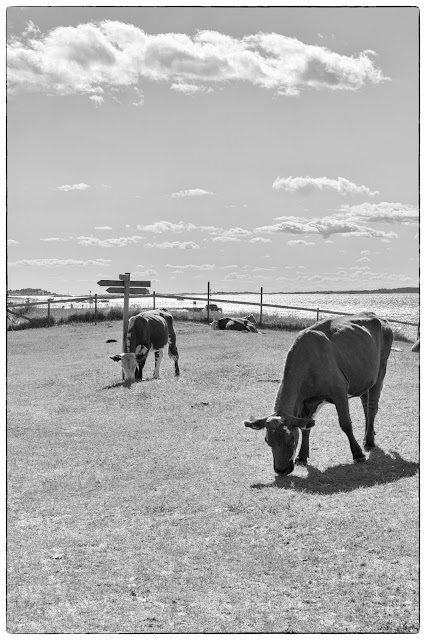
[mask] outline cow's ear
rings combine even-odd
[[[266,427],[266,422],[268,419],[268,417],[263,418],[259,419],[255,419],[254,417],[250,417],[250,420],[245,420],[244,423],[245,426],[251,428],[255,430],[260,430]]]
[[[142,345],[140,344],[136,346],[135,353],[137,355],[141,354],[142,350]]]
[[[113,356],[110,356],[110,360],[111,359],[116,362],[122,361],[121,360],[121,355],[117,355]]]

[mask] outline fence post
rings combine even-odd
[[[153,308],[155,311],[156,307],[156,294],[154,290],[153,292]]]
[[[207,323],[209,323],[210,315],[210,282],[208,282],[207,289]]]
[[[126,272],[124,282],[124,291],[123,314],[123,339],[122,343],[123,349],[123,353],[127,353],[127,339],[126,341],[128,324],[129,314],[129,299],[130,277],[130,273]]]
[[[261,286],[260,293],[260,316],[259,325],[262,326],[263,308],[263,286]]]
[[[319,313],[320,311],[318,306],[316,311],[317,313],[317,321],[319,321]]]
[[[51,312],[50,307],[50,300],[48,300],[47,309],[47,316],[48,326],[50,323]]]
[[[95,293],[94,300],[94,323],[96,326],[97,322],[97,293]]]

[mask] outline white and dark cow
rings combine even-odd
[[[256,430],[266,428],[266,441],[272,450],[275,473],[285,476],[293,471],[295,462],[306,465],[309,454],[309,436],[311,427],[315,424],[313,418],[323,401],[336,405],[340,427],[347,436],[354,461],[365,461],[365,456],[354,436],[349,411],[348,397],[361,397],[365,418],[365,430],[364,447],[367,452],[375,447],[374,421],[377,411],[388,359],[393,340],[393,333],[388,323],[374,314],[365,312],[357,315],[340,317],[321,321],[299,333],[287,356],[282,381],[277,394],[273,415],[264,418],[245,420],[245,426]],[[302,440],[297,460],[296,455],[301,430]]]
[[[179,356],[176,344],[176,336],[174,328],[172,315],[165,310],[156,310],[141,313],[129,319],[127,335],[127,352],[110,357],[116,362],[121,361],[124,379],[132,381],[136,380],[142,380],[142,372],[149,352],[153,350],[155,358],[154,378],[159,378],[160,363],[163,357],[163,349],[168,345],[168,354],[174,361],[176,377],[180,374],[178,362]]]
[[[213,321],[210,325],[211,329],[227,330],[248,332],[259,333],[255,325],[255,319],[253,315],[248,315],[240,318],[223,317]]]

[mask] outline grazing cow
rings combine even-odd
[[[249,315],[239,318],[223,317],[217,320],[214,320],[210,325],[211,329],[229,330],[258,333],[258,329],[254,326],[255,324],[255,319],[253,315]]]
[[[153,351],[155,356],[154,378],[159,378],[160,363],[163,357],[163,348],[168,344],[168,354],[174,360],[176,377],[180,374],[178,363],[179,356],[176,344],[176,336],[174,328],[172,315],[165,310],[143,312],[129,319],[127,335],[127,352],[111,357],[113,361],[121,361],[124,379],[133,381],[137,379],[142,380],[142,373],[149,351]]]
[[[273,414],[266,418],[245,420],[245,426],[258,430],[266,427],[266,442],[272,449],[275,472],[279,475],[287,475],[293,471],[295,462],[306,465],[309,454],[309,433],[315,422],[313,418],[323,401],[336,405],[340,426],[348,438],[354,461],[364,461],[365,457],[353,433],[348,401],[349,397],[361,397],[365,417],[365,430],[364,447],[367,452],[374,447],[374,421],[377,411],[388,359],[393,339],[393,333],[388,323],[374,314],[365,312],[357,315],[340,317],[320,321],[299,333],[287,356],[283,377],[277,394]],[[302,441],[297,460],[296,455],[301,429]]]

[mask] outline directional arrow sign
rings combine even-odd
[[[100,286],[118,286],[123,287],[123,282],[119,280],[101,280],[96,283]]]
[[[120,280],[101,280],[96,283],[100,286],[110,286],[124,288],[124,282]],[[129,281],[129,287],[151,287],[151,281]]]
[[[133,287],[129,288],[129,294],[137,294],[141,295],[145,294],[149,294],[149,293],[148,289],[144,288],[136,288]],[[105,290],[109,293],[122,294],[125,292],[124,287],[110,287]]]

